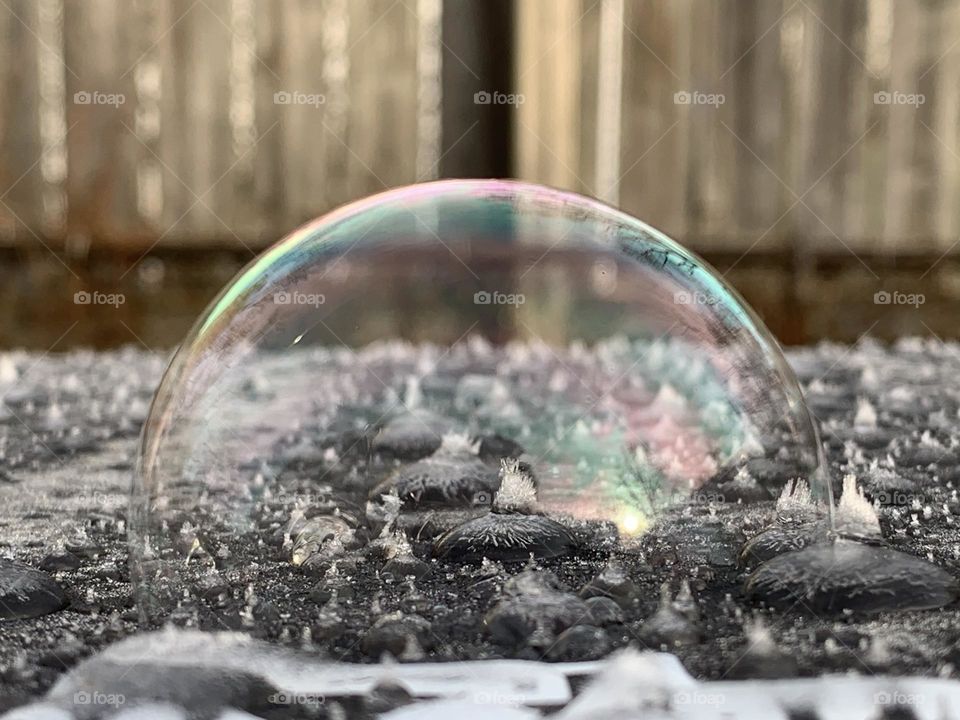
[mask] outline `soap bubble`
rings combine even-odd
[[[531,557],[560,558],[635,544],[670,516],[758,502],[772,503],[799,479],[822,507],[830,507],[830,490],[816,429],[791,370],[772,336],[721,276],[674,241],[630,216],[588,198],[519,182],[446,181],[393,190],[343,207],[293,232],[252,262],[211,304],[175,354],[158,390],[144,430],[134,483],[131,518],[133,576],[141,599],[178,601],[218,584],[212,574],[234,572],[255,586],[258,571],[280,566],[341,581],[357,561],[386,562],[398,576],[416,575],[423,562],[468,563],[486,557],[507,563]],[[494,548],[484,544],[490,534],[504,533]]]

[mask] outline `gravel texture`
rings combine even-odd
[[[238,632],[328,661],[375,662],[385,653],[407,662],[500,659],[590,662],[627,647],[671,651],[695,680],[716,682],[766,677],[813,677],[833,672],[954,678],[957,673],[960,610],[955,603],[960,547],[957,457],[960,453],[960,346],[906,339],[889,349],[866,341],[854,349],[828,345],[788,353],[821,427],[834,478],[852,475],[879,517],[879,534],[868,538],[849,534],[860,558],[824,558],[822,548],[807,549],[810,559],[790,565],[799,586],[767,588],[763,561],[789,563],[779,549],[803,547],[808,526],[777,525],[772,500],[760,510],[734,505],[678,516],[649,536],[638,553],[583,552],[526,563],[432,556],[431,542],[363,551],[369,560],[351,566],[349,542],[336,563],[327,562],[309,547],[326,548],[323,526],[305,526],[296,539],[310,560],[295,565],[276,543],[276,528],[259,528],[270,561],[252,573],[212,570],[203,576],[203,598],[175,609],[166,620],[176,627]],[[0,556],[0,616],[0,710],[39,701],[69,669],[120,640],[143,630],[132,605],[126,550],[126,504],[137,437],[164,359],[129,349],[114,353],[60,355],[0,354]],[[280,711],[263,697],[271,687],[237,669],[237,677],[213,674],[209,687],[224,687],[222,703],[211,694],[201,714],[214,716],[220,704],[235,705],[262,717],[371,716],[409,702],[386,691],[367,704],[337,700]],[[204,674],[136,668],[116,692],[135,697],[150,676],[155,700],[191,705],[191,684]],[[428,456],[438,448],[400,426],[380,435],[381,450],[412,460]],[[508,438],[486,438],[480,452],[495,458]],[[226,537],[210,537],[203,543],[244,553]],[[743,546],[763,531],[780,533],[769,542]],[[752,470],[760,482],[769,469],[759,463]],[[492,512],[481,506],[462,521]],[[77,712],[78,717],[93,716],[104,708]],[[872,592],[904,601],[877,601]],[[100,674],[97,685],[114,687]],[[453,528],[435,528],[435,538]],[[836,572],[850,562],[851,574]]]

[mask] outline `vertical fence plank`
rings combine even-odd
[[[0,9],[0,121],[0,228],[0,238],[5,242],[14,242],[22,238],[29,243],[32,239],[26,226],[37,232],[42,220],[41,196],[43,181],[38,161],[41,154],[38,87],[38,52],[58,52],[40,47],[36,39],[38,20],[38,5],[30,0],[12,0]]]
[[[71,128],[67,138],[68,168],[67,193],[68,223],[71,234],[92,238],[99,242],[118,242],[141,233],[136,192],[137,185],[136,166],[145,150],[131,131],[135,127],[136,96],[131,69],[135,60],[132,28],[136,19],[132,4],[120,4],[110,0],[92,0],[88,3],[64,3],[64,52],[67,125]]]
[[[960,4],[952,3],[943,7],[942,16],[938,20],[940,53],[932,66],[923,71],[930,74],[930,81],[926,86],[937,99],[929,133],[933,135],[938,182],[934,216],[936,247],[938,253],[952,250],[960,236],[960,202],[956,201],[960,193],[960,87],[957,82],[960,72]]]
[[[347,22],[344,9],[339,3],[290,0],[283,4],[281,42],[282,63],[277,94],[266,118],[279,123],[274,130],[281,137],[284,178],[285,222],[291,226],[300,224],[315,214],[318,206],[327,207],[336,202],[336,190],[344,181],[341,167],[330,157],[340,155],[339,142],[343,141],[342,128],[336,128],[327,103],[336,104],[338,99],[324,81],[324,68],[331,59],[325,55],[331,51],[329,42],[324,40],[332,29]],[[340,49],[340,62],[346,62]]]
[[[674,93],[687,91],[688,78],[680,76],[682,55],[679,51],[677,29],[683,21],[677,6],[646,0],[627,3],[625,23],[628,31],[624,43],[624,67],[630,69],[624,76],[623,143],[621,154],[621,203],[624,208],[669,233],[682,236],[685,230],[683,179],[676,169],[684,140],[676,127],[678,110]],[[694,111],[698,109],[688,105],[687,109]]]
[[[418,78],[416,68],[418,25],[415,9],[407,0],[395,3],[367,1],[349,3],[349,26],[347,54],[349,65],[349,99],[343,143],[349,150],[346,155],[347,177],[335,196],[341,202],[389,187],[412,182],[416,175],[417,104]]]
[[[515,5],[515,88],[526,102],[497,116],[513,123],[515,167],[521,177],[604,197],[707,250],[783,249],[788,239],[813,252],[931,252],[952,250],[960,228],[960,89],[954,80],[960,69],[960,5],[955,2],[787,0],[526,0]],[[304,220],[351,199],[416,179],[437,151],[419,113],[426,96],[421,35],[429,25],[417,14],[439,5],[411,0],[130,0],[8,0],[0,15],[0,239],[31,238],[29,233],[131,243],[145,249],[156,242],[264,244]],[[717,107],[677,102],[677,92],[723,95]],[[66,225],[57,224],[58,187],[62,180],[66,193]],[[283,92],[324,98],[322,102],[277,102]],[[54,147],[59,124],[71,128],[63,151]],[[47,28],[44,14],[61,7],[64,15]],[[461,63],[446,47],[443,63]],[[890,93],[891,102],[875,101],[875,93]],[[102,99],[123,95],[122,104]]]
[[[516,112],[515,136],[517,140],[518,168],[521,177],[534,178],[548,185],[587,192],[591,191],[581,171],[579,120],[582,108],[580,62],[582,55],[582,27],[579,22],[584,13],[596,4],[597,0],[531,0],[517,5],[517,22],[519,45],[517,52],[517,88],[526,99]]]

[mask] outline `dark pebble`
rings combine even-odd
[[[647,645],[652,648],[665,648],[680,647],[696,645],[700,639],[700,633],[696,626],[691,623],[685,618],[669,609],[661,609],[645,622],[639,633],[639,638]]]
[[[335,641],[345,633],[346,629],[343,618],[337,612],[335,606],[326,606],[320,610],[316,620],[311,627],[311,633],[313,641],[324,643],[329,643]]]
[[[50,667],[60,671],[67,669],[80,657],[85,653],[85,646],[80,640],[73,638],[60,643],[52,649],[44,652],[38,657],[38,663],[47,667]]]
[[[432,648],[432,636],[429,622],[421,616],[397,613],[380,618],[364,635],[361,644],[362,649],[369,656],[378,660],[383,653],[389,653],[396,657],[403,655],[412,646],[427,649]]]
[[[894,431],[883,428],[870,428],[850,431],[848,437],[858,446],[864,449],[875,451],[886,449],[897,436]]]
[[[454,422],[449,419],[427,410],[415,410],[399,415],[388,422],[374,438],[373,449],[380,454],[404,460],[415,460],[431,455],[440,447],[443,435],[454,430]]]
[[[339,600],[344,600],[348,601],[353,599],[355,595],[353,588],[348,584],[344,584],[338,587],[333,587],[329,580],[324,579],[318,582],[311,590],[308,595],[309,599],[318,604],[325,604],[331,601],[335,597]]]
[[[552,574],[527,570],[512,578],[505,584],[503,597],[487,615],[485,619],[488,632],[496,642],[507,645],[516,646],[527,644],[537,647],[548,647],[562,631],[589,618],[589,608],[583,600],[572,594],[561,590],[557,579]]]
[[[252,613],[257,629],[262,631],[266,635],[272,637],[278,635],[282,627],[282,621],[280,609],[273,602],[266,600],[262,600],[253,607]]]
[[[401,555],[390,560],[385,564],[381,570],[381,575],[398,580],[409,577],[420,579],[430,572],[431,566],[427,563],[411,555]]]
[[[954,577],[940,568],[924,560],[887,548],[841,540],[834,543],[817,545],[778,556],[758,567],[747,580],[745,588],[749,597],[776,606],[835,613],[845,610],[868,613],[892,610],[916,610],[940,607],[955,601],[958,595],[958,585]]]
[[[924,445],[921,445],[905,449],[894,458],[898,466],[909,467],[926,467],[932,465],[951,467],[958,465],[958,457],[950,450]]]
[[[66,603],[66,597],[60,585],[46,573],[14,560],[0,558],[0,619],[20,619],[36,617],[54,612],[63,608]]]
[[[803,470],[795,463],[762,457],[748,459],[744,466],[751,477],[755,478],[758,483],[765,487],[778,490],[786,485],[791,479],[804,475]]]
[[[611,562],[594,578],[584,585],[579,594],[581,598],[594,598],[601,597],[611,599],[622,608],[628,608],[632,603],[638,592],[635,584],[628,575],[625,568],[619,563]]]
[[[520,458],[525,452],[524,448],[518,443],[500,434],[493,434],[481,437],[478,454],[480,458],[486,461],[497,460],[509,458]]]
[[[608,597],[591,597],[585,601],[590,613],[590,617],[595,625],[600,626],[605,626],[613,624],[621,624],[625,621],[623,610],[615,601]]]
[[[798,666],[796,658],[780,649],[776,644],[769,630],[758,628],[747,632],[746,645],[739,656],[738,660],[728,671],[728,676],[733,679],[781,679],[795,677],[798,673]]]
[[[81,559],[72,553],[66,552],[52,553],[46,556],[40,563],[40,569],[50,572],[61,571],[72,571],[77,570],[81,565]]]
[[[95,559],[102,553],[102,549],[97,544],[85,541],[72,543],[69,542],[65,544],[65,549],[69,552],[81,558],[88,559]]]
[[[601,628],[588,625],[576,625],[561,633],[547,652],[547,657],[552,660],[571,661],[579,661],[596,660],[605,656],[610,652],[611,646],[610,640],[606,632]]]
[[[415,699],[406,688],[399,682],[381,681],[363,698],[363,708],[370,717],[376,717],[395,709],[413,703]]]

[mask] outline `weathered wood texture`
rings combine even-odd
[[[947,253],[960,233],[960,0],[172,0],[5,0],[0,5],[0,245],[118,246],[144,252],[157,245],[259,249],[296,225],[338,204],[392,186],[445,175],[508,175],[588,192],[615,203],[705,252]],[[475,104],[472,96],[479,91],[522,94],[519,105]]]
[[[437,176],[439,164],[440,0],[5,0],[0,7],[0,244],[20,244],[117,245],[145,250],[157,244],[202,246],[215,242],[257,248],[324,210],[378,190]]]
[[[954,249],[960,227],[960,105],[960,2],[945,0],[525,0],[519,4],[517,89],[526,99],[516,112],[519,175],[596,195],[612,201],[704,251],[750,251],[942,253]]]

